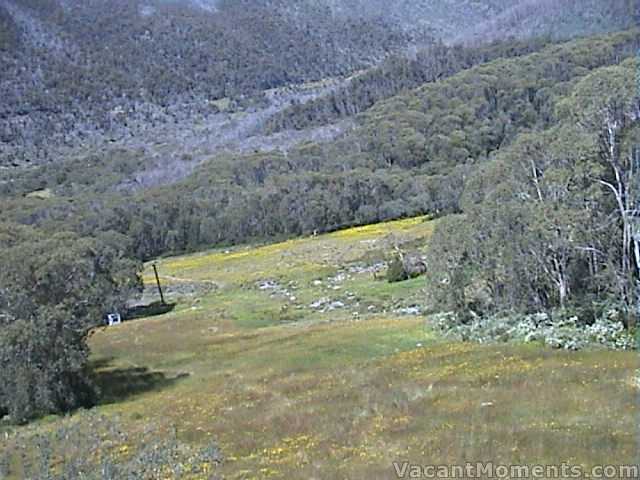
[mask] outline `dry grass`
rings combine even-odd
[[[140,388],[132,383],[129,395],[125,384],[111,402],[97,408],[102,414],[122,417],[133,439],[148,423],[177,426],[180,440],[198,446],[216,438],[226,459],[219,472],[227,479],[275,478],[288,479],[393,479],[392,461],[399,460],[436,464],[488,460],[503,463],[569,463],[587,466],[600,463],[633,464],[637,451],[638,390],[633,380],[638,363],[635,354],[598,351],[575,353],[553,351],[530,345],[490,346],[444,342],[430,334],[421,318],[393,314],[393,306],[404,298],[421,298],[421,280],[391,285],[373,280],[369,274],[354,274],[333,291],[325,281],[348,262],[382,257],[393,242],[425,242],[434,225],[413,220],[363,228],[280,244],[162,260],[159,270],[167,277],[218,282],[221,288],[202,297],[183,297],[174,311],[163,316],[131,322],[99,333],[92,340],[92,348],[103,372],[143,367],[162,375],[163,381]],[[322,295],[344,296],[346,290],[353,291],[361,305],[323,313],[310,309],[308,301]],[[255,285],[267,278],[295,286],[295,302]],[[71,420],[49,419],[29,428],[36,430]],[[365,307],[379,298],[375,314]]]

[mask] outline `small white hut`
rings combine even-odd
[[[111,313],[106,316],[106,322],[109,326],[120,325],[122,322],[122,318],[120,314],[121,313],[115,312]]]

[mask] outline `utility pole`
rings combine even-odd
[[[633,228],[634,246],[636,266],[636,273],[640,276],[640,180],[638,177],[640,174],[640,145],[636,144],[632,146],[632,152],[631,167],[634,175],[635,185],[633,185],[635,201],[633,207],[636,209],[634,213],[634,223]],[[636,279],[636,300],[635,324],[634,324],[637,346],[640,351],[640,327],[637,320],[640,316],[640,278]],[[636,67],[636,102],[640,102],[640,65]],[[640,60],[640,47],[636,56],[637,60]],[[636,117],[636,121],[640,120]]]
[[[152,265],[154,271],[158,289],[162,304],[162,305],[166,305],[161,285],[157,268],[157,266],[154,262]]]
[[[638,320],[640,317],[640,146],[632,146],[629,170],[630,168],[629,176],[630,178],[628,195],[632,196],[634,204],[632,215],[632,224],[631,232],[634,263],[635,265],[635,278],[633,287],[635,290],[635,310],[631,316],[629,326],[638,329]],[[640,338],[636,335],[639,340]]]

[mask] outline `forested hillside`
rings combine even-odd
[[[556,39],[568,38],[576,35],[588,35],[627,27],[632,24],[633,19],[630,14],[634,9],[637,16],[637,3],[632,0],[486,0],[479,1],[465,0],[399,0],[390,3],[383,0],[323,0],[338,12],[354,16],[368,15],[392,18],[407,29],[423,26],[429,28],[439,38],[449,41],[464,40],[468,41],[491,40],[510,37],[521,38],[540,36],[550,36]]]
[[[469,29],[460,34],[456,38],[465,42],[472,42],[494,40],[510,36],[516,38],[546,36],[556,39],[568,38],[577,35],[586,35],[595,34],[636,25],[640,22],[640,5],[634,0],[523,0],[507,2],[506,8],[495,14],[485,22],[475,24]]]
[[[478,2],[459,0],[381,2],[285,0],[202,1],[106,0],[1,0],[0,5],[0,97],[0,166],[60,160],[82,147],[98,149],[107,143],[155,143],[161,135],[154,127],[170,125],[187,130],[217,115],[222,98],[237,111],[248,112],[270,105],[263,93],[268,89],[345,76],[380,64],[389,54],[396,57],[380,71],[365,75],[329,103],[342,110],[342,104],[356,102],[359,108],[341,111],[355,113],[404,88],[411,88],[434,78],[432,72],[405,74],[406,70],[422,70],[434,50],[418,53],[436,40],[480,42],[507,37],[527,38],[542,35],[559,38],[625,28],[633,24],[633,2],[621,0],[578,2],[571,0],[552,2],[544,0],[485,0]],[[327,122],[326,109],[320,109],[319,119],[294,122],[294,126]],[[385,79],[397,77],[408,79],[389,88]],[[277,118],[269,131],[286,126]],[[362,92],[377,92],[363,100],[351,100],[350,96],[363,99]],[[451,67],[471,65],[454,61]],[[441,63],[437,56],[428,62]]]
[[[265,128],[268,132],[277,132],[293,129],[298,130],[330,123],[353,116],[366,110],[378,102],[394,96],[406,90],[413,89],[426,83],[444,79],[458,72],[495,59],[521,56],[539,50],[549,43],[548,39],[537,38],[532,40],[501,42],[474,47],[448,46],[438,43],[424,49],[412,56],[393,56],[388,58],[380,65],[355,76],[344,85],[327,94],[303,103],[295,103],[276,113],[267,120]]]
[[[145,161],[126,152],[114,152],[107,165],[101,157],[84,157],[61,164],[42,167],[0,184],[5,202],[4,219],[38,225],[47,229],[71,228],[88,236],[97,231],[115,231],[125,236],[135,256],[147,258],[165,253],[277,236],[290,236],[421,213],[441,214],[461,211],[460,199],[467,179],[496,152],[503,150],[525,133],[543,131],[568,121],[558,115],[558,107],[583,77],[600,68],[615,65],[633,56],[639,44],[637,31],[549,46],[528,56],[493,61],[382,102],[359,117],[357,129],[337,141],[317,144],[307,143],[287,151],[218,156],[201,165],[194,173],[176,184],[131,194],[117,188],[143,167]],[[37,190],[47,192],[44,199],[40,193],[20,198]]]
[[[547,128],[523,133],[476,170],[466,185],[460,205],[463,215],[446,219],[437,229],[430,247],[430,263],[433,275],[430,285],[437,310],[455,312],[457,322],[466,323],[479,318],[485,323],[490,315],[527,314],[552,311],[569,322],[565,326],[588,325],[601,319],[621,323],[633,330],[637,320],[640,239],[635,232],[635,217],[639,196],[637,175],[640,164],[640,96],[637,90],[638,59],[630,59],[617,65],[598,69],[578,81],[555,105],[557,121]],[[519,324],[522,330],[529,328],[524,319],[517,317],[490,327],[503,331]],[[548,318],[536,321],[544,324]]]
[[[24,3],[5,0],[0,3],[0,18],[4,41],[0,52],[1,84],[0,164],[55,158],[53,146],[75,146],[97,135],[106,136],[105,140],[133,135],[141,136],[156,124],[179,124],[199,116],[213,115],[216,111],[215,100],[253,95],[270,88],[341,75],[375,64],[390,53],[405,49],[414,39],[382,19],[335,18],[328,9],[308,4],[301,13],[293,15],[282,3],[244,2],[223,2],[218,11],[203,10],[188,3],[125,1],[64,2],[59,4],[54,0],[32,0]]]

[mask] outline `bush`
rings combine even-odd
[[[404,281],[409,279],[418,277],[425,274],[427,269],[426,265],[422,257],[416,253],[404,253],[398,252],[389,263],[386,277],[390,283]]]
[[[555,348],[569,350],[579,350],[590,347],[601,347],[614,350],[635,350],[637,346],[633,335],[625,328],[616,311],[608,311],[590,325],[582,324],[578,318],[557,312],[553,316],[543,313],[528,315],[500,315],[483,318],[475,315],[469,322],[452,313],[439,314],[431,316],[429,322],[433,328],[446,336],[460,340],[482,343],[527,342],[538,342]]]
[[[49,412],[65,412],[77,407],[90,405],[96,400],[96,393],[86,371],[88,350],[83,334],[69,328],[65,323],[65,317],[41,317],[30,321],[19,320],[10,324],[0,334],[0,363],[3,367],[0,371],[0,405],[15,423],[22,423],[42,413]]]
[[[396,255],[389,263],[386,275],[386,278],[389,283],[399,282],[407,280],[409,278],[402,261],[399,255]]]
[[[105,313],[122,308],[126,300],[140,287],[139,270],[141,265],[128,259],[108,240],[83,239],[71,234],[60,234],[49,237],[41,236],[36,230],[0,225],[0,347],[0,412],[9,414],[13,422],[23,423],[41,414],[67,412],[75,408],[90,405],[97,398],[87,369],[89,350],[86,341],[92,329],[101,323]]]

